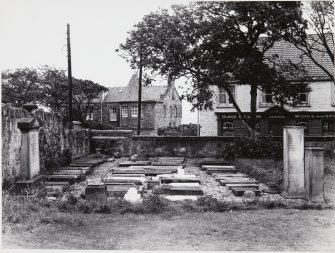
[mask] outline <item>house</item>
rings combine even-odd
[[[311,92],[305,92],[300,94],[300,103],[294,107],[288,106],[281,107],[273,103],[271,90],[259,90],[257,96],[257,129],[259,134],[263,136],[271,135],[274,136],[281,136],[283,132],[283,126],[304,126],[306,136],[335,136],[335,89],[334,82],[318,67],[307,57],[302,55],[300,51],[293,45],[284,41],[278,41],[268,53],[269,55],[276,54],[283,59],[289,59],[294,62],[301,61],[312,80],[307,84]],[[216,86],[211,86],[215,94],[214,99],[213,111],[206,110],[200,112],[200,124],[201,126],[200,135],[205,136],[242,136],[248,134],[248,130],[239,118],[234,107],[230,102],[226,93],[223,89]],[[242,112],[250,115],[250,86],[231,84],[231,91]],[[334,67],[330,59],[320,52],[316,52],[322,65],[334,73]]]
[[[168,86],[150,86],[142,87],[142,96],[141,129],[150,132],[156,132],[159,127],[173,126],[177,126],[181,124],[182,110],[182,101],[177,91],[176,90],[174,82],[168,82]],[[131,129],[136,129],[138,120],[138,77],[135,73],[131,78],[127,86],[121,87],[110,87],[102,102],[102,123],[111,125],[122,128]]]

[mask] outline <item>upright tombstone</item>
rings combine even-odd
[[[17,124],[17,126],[21,131],[21,162],[20,175],[21,179],[16,184],[18,189],[21,190],[26,187],[32,186],[43,178],[40,174],[39,144],[39,129],[41,126],[41,122],[39,118],[33,112],[37,109],[37,105],[33,104],[26,104],[22,107],[28,111],[28,116],[20,119]]]
[[[324,149],[319,147],[305,147],[305,181],[306,197],[309,201],[313,202],[324,203]]]
[[[283,157],[284,165],[284,192],[287,197],[298,198],[305,198],[305,187],[304,156],[304,128],[297,126],[285,126],[283,130],[283,151],[284,159]]]

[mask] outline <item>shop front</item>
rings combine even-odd
[[[304,126],[306,136],[335,136],[335,111],[331,112],[291,112],[279,107],[275,106],[262,113],[256,113],[256,129],[261,136],[282,136],[284,126]],[[218,121],[218,136],[244,136],[248,135],[248,130],[240,118],[238,117],[237,113],[216,113]],[[246,113],[245,116],[248,121],[251,117],[250,114]]]

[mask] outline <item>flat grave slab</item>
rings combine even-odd
[[[168,195],[163,197],[171,201],[178,201],[191,200],[195,201],[199,198],[197,196],[189,195]]]
[[[113,184],[120,183],[132,183],[136,185],[142,185],[145,181],[146,183],[146,179],[142,177],[108,177],[106,178],[102,178],[102,181],[105,183],[115,183]]]
[[[254,179],[246,178],[242,178],[238,179],[234,178],[229,178],[227,179],[223,179],[219,180],[220,185],[225,186],[227,184],[249,184],[251,183],[258,184],[258,181]]]
[[[152,165],[159,166],[173,166],[180,165],[183,163],[179,161],[154,161],[153,160]]]
[[[139,166],[141,166],[150,165],[150,161],[137,161],[131,162],[133,161],[128,161],[126,162],[120,162],[118,166],[121,167]]]
[[[172,195],[202,195],[204,194],[202,188],[199,186],[176,186],[164,185],[163,187],[162,185],[163,193],[163,194]]]
[[[54,181],[60,180],[67,181],[71,183],[73,183],[78,180],[81,179],[80,175],[47,175],[45,176],[46,180],[56,180]]]
[[[204,158],[200,161],[200,165],[216,165],[218,164],[227,165],[231,164],[229,162],[223,159],[211,158]]]
[[[258,189],[259,189],[259,185],[257,184],[250,183],[248,184],[228,184],[224,185],[229,189],[227,190],[231,190],[233,186],[234,187],[240,187],[244,188],[243,187],[245,188],[254,187]]]
[[[223,169],[211,168],[207,168],[206,171],[207,174],[212,175],[214,173],[236,173],[237,171],[238,170],[231,168],[233,169]]]
[[[200,186],[200,184],[196,182],[192,183],[188,182],[182,183],[177,182],[179,183],[169,183],[170,186],[178,186],[176,187],[181,186]]]
[[[103,202],[107,200],[107,195],[106,188],[105,184],[101,183],[95,183],[93,184],[89,184],[85,189],[85,195],[87,200],[92,201],[96,201]]]
[[[145,174],[136,174],[132,173],[126,174],[122,174],[112,173],[112,177],[145,177]]]
[[[90,167],[62,167],[61,166],[60,171],[65,170],[81,170],[84,174],[88,174],[90,171]]]
[[[223,169],[221,170],[230,169],[236,169],[236,167],[231,165],[202,165],[203,168],[208,169]]]
[[[175,161],[182,162],[186,159],[183,157],[156,157],[152,159],[155,161]]]
[[[243,196],[244,192],[247,191],[252,191],[254,192],[256,196],[260,196],[260,190],[256,188],[252,187],[232,187],[232,191],[235,196]]]
[[[177,177],[160,177],[160,180],[162,184],[178,183],[200,183],[200,178],[198,177],[185,177],[179,176]]]
[[[136,166],[129,168],[123,168],[115,169],[113,172],[113,173],[118,174],[137,174],[154,175],[169,174],[176,173],[177,171],[177,169],[167,169],[145,168],[136,168]]]
[[[151,170],[155,171],[156,170],[160,171],[161,170],[171,170],[176,173],[179,170],[177,169],[182,169],[182,166],[178,165],[174,166],[159,166],[150,165],[146,166],[131,166],[126,169],[132,170],[131,169],[137,170],[138,169]]]
[[[222,172],[220,173],[212,173],[212,175],[214,178],[225,177],[248,177],[248,175],[243,173],[230,173]]]
[[[54,172],[54,175],[58,175],[56,174],[61,175],[84,175],[83,171],[81,170],[62,170]]]

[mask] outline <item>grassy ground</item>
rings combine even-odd
[[[208,213],[186,214],[173,216],[165,215],[135,215],[79,214],[75,216],[69,213],[61,214],[55,223],[41,223],[32,230],[23,230],[18,227],[13,227],[11,232],[5,233],[3,237],[3,248],[76,249],[108,249],[131,250],[263,250],[277,251],[292,250],[313,250],[318,251],[335,249],[335,214],[334,210],[325,210],[321,211],[315,210],[288,210],[280,209],[278,210],[242,211],[222,213]],[[19,238],[15,232],[20,233]]]
[[[89,214],[84,213],[85,202],[81,199],[76,205],[74,200],[65,202],[50,202],[38,199],[30,199],[22,201],[3,194],[2,235],[3,248],[46,249],[79,249],[160,250],[264,250],[274,251],[279,250],[312,250],[316,251],[327,250],[335,250],[335,209],[326,210],[262,209],[250,211],[246,210],[222,212],[204,212],[203,207],[193,203],[174,209],[176,206],[167,206],[167,210],[156,214],[120,214],[120,210],[107,214],[95,213],[91,210]],[[327,170],[325,176],[325,198],[331,202],[333,207],[335,202],[335,170],[327,163]],[[157,213],[152,211],[152,207],[157,207],[157,202],[153,202],[136,209],[129,208],[131,212]],[[244,161],[254,167],[261,168],[261,164],[256,161]],[[219,207],[214,207],[211,201],[212,210],[219,211]],[[83,208],[73,208],[79,205]],[[262,168],[256,171],[262,172]],[[65,212],[60,212],[63,208]]]

